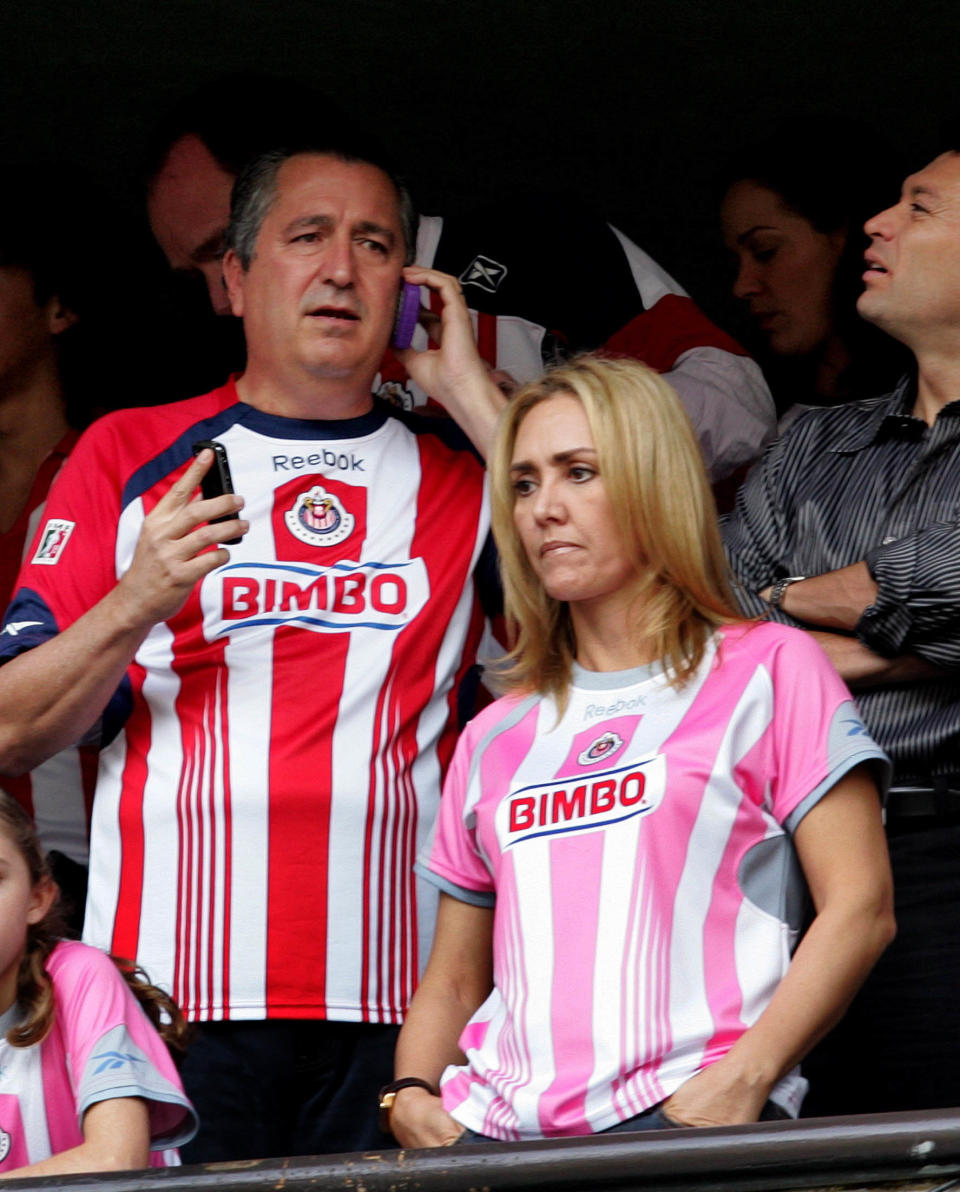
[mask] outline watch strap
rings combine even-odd
[[[433,1096],[438,1096],[439,1092],[434,1086],[424,1079],[416,1077],[405,1077],[390,1082],[381,1088],[378,1095],[379,1113],[379,1125],[382,1132],[387,1134],[391,1133],[390,1124],[390,1115],[397,1093],[402,1090],[409,1087],[421,1087]]]
[[[793,583],[802,581],[808,577],[801,575],[794,575],[796,576],[783,577],[777,580],[773,583],[767,603],[772,608],[781,609],[784,596],[787,589]]]

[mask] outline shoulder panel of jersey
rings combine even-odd
[[[470,440],[453,419],[443,414],[433,414],[422,411],[407,411],[388,402],[377,400],[374,406],[386,416],[394,418],[401,423],[410,431],[418,436],[427,435],[433,436],[446,446],[453,450],[466,452],[474,456],[482,469],[483,462]]]
[[[7,618],[0,655],[18,653],[31,635],[10,628],[35,619],[44,605],[51,620],[42,636],[48,636],[71,623],[107,592],[116,580],[115,557],[116,529],[123,508],[155,482],[184,462],[194,440],[212,437],[248,409],[238,402],[233,381],[206,395],[167,406],[116,411],[95,422],[83,436],[59,472],[46,500],[45,515],[27,552]],[[61,525],[65,536],[58,550],[38,560],[37,548],[49,526]]]
[[[755,676],[761,669],[768,676],[770,705],[772,712],[769,761],[770,789],[762,795],[770,798],[772,811],[780,823],[797,822],[795,811],[814,792],[820,798],[852,765],[864,760],[878,762],[882,778],[886,757],[868,734],[854,708],[849,691],[822,649],[805,631],[769,622],[730,625],[720,629],[719,670],[731,679],[734,674]],[[839,736],[835,721],[838,710],[851,709],[846,718],[846,738]],[[802,685],[796,683],[797,674],[805,676]]]
[[[432,266],[460,278],[470,309],[502,317],[511,316],[542,326],[564,353],[600,348],[613,334],[632,320],[646,305],[617,235],[604,220],[571,198],[541,195],[520,197],[505,204],[445,215]],[[658,281],[664,285],[669,276],[658,268]],[[682,294],[674,282],[671,288]]]

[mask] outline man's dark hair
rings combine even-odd
[[[76,205],[86,206],[83,193],[76,193],[65,171],[50,167],[33,170],[26,176],[18,167],[11,167],[3,173],[9,183],[0,193],[0,266],[21,268],[31,275],[36,303],[43,305],[55,296],[78,316],[83,316],[95,277],[90,246],[92,228]]]
[[[160,121],[147,140],[141,171],[147,190],[161,171],[172,146],[184,136],[193,135],[200,139],[220,166],[228,173],[238,175],[249,160],[281,144],[306,141],[322,128],[343,126],[349,119],[331,99],[295,81],[249,72],[236,72],[217,77],[181,98]]]
[[[262,154],[247,164],[238,177],[233,189],[230,220],[226,237],[226,248],[235,252],[244,270],[248,269],[253,258],[256,241],[262,224],[275,199],[278,173],[285,162],[296,155],[309,154],[329,156],[345,162],[372,165],[386,175],[395,188],[404,240],[406,264],[410,264],[414,259],[418,218],[410,195],[402,181],[381,159],[374,148],[357,143],[350,149],[341,147],[343,142],[328,145],[317,144],[272,150]]]
[[[945,153],[960,153],[960,112],[951,112],[939,124],[936,154]]]
[[[105,241],[109,205],[88,178],[78,178],[76,169],[52,164],[41,165],[4,162],[3,177],[9,181],[0,193],[0,267],[20,269],[30,276],[35,304],[42,307],[55,298],[77,317],[77,324],[56,336],[61,378],[66,398],[68,421],[81,428],[91,420],[94,401],[103,402],[104,381],[101,375],[92,383],[95,374],[89,359],[93,330],[105,322],[110,282],[98,256]]]
[[[410,195],[395,169],[391,155],[352,118],[321,92],[292,80],[250,72],[238,72],[215,78],[181,99],[155,129],[147,144],[141,172],[147,191],[164,166],[172,146],[186,135],[199,137],[217,163],[228,173],[246,177],[246,168],[259,159],[255,187],[252,178],[244,182],[245,189],[255,188],[253,203],[259,215],[255,221],[252,240],[246,230],[251,199],[245,195],[242,205],[244,230],[240,234],[241,247],[229,242],[247,269],[258,230],[275,193],[276,172],[286,159],[300,153],[328,154],[347,162],[362,162],[379,168],[396,187],[405,240],[407,264],[412,262],[415,250],[417,218]],[[267,157],[276,163],[269,168],[264,162]],[[231,229],[237,220],[236,213],[231,216]]]

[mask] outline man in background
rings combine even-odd
[[[960,533],[960,145],[905,180],[899,203],[868,220],[863,292],[857,304],[861,314],[912,351],[917,369],[887,396],[807,412],[796,421],[751,472],[723,532],[744,612],[799,626],[813,633],[853,689],[868,730],[894,761],[893,783],[885,810],[895,885],[898,934],[839,1027],[807,1065],[813,1087],[805,1113],[855,1113],[950,1107],[960,1104],[960,1037],[953,1024],[960,965]]]

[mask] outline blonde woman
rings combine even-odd
[[[885,758],[866,733],[845,687],[816,644],[800,631],[739,621],[732,601],[708,483],[689,423],[669,385],[642,365],[584,357],[519,391],[504,413],[491,466],[495,528],[515,644],[501,671],[508,694],[475,718],[461,738],[448,777],[435,836],[419,868],[442,892],[434,949],[398,1042],[395,1081],[382,1096],[392,1132],[405,1147],[485,1139],[512,1140],[680,1125],[724,1125],[797,1114],[806,1085],[796,1066],[808,1049],[837,1020],[893,933],[891,885],[875,777],[885,774]],[[795,953],[806,889],[815,914]]]

